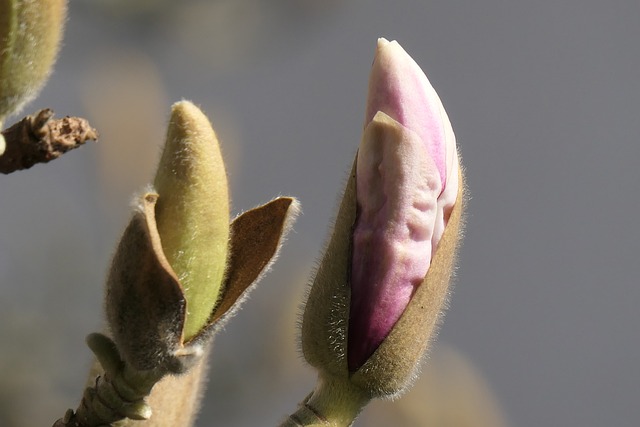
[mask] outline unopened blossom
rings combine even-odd
[[[380,39],[370,77],[364,136],[358,152],[356,177],[357,217],[353,238],[348,355],[350,371],[358,369],[378,347],[401,316],[415,291],[423,282],[447,222],[458,192],[458,165],[454,134],[439,97],[420,68],[398,43]],[[396,121],[399,130],[392,132],[378,132],[371,128],[377,126],[393,126]]]
[[[282,427],[328,425],[337,427],[350,425],[370,399],[395,397],[407,390],[415,379],[445,305],[462,229],[463,179],[452,129],[439,97],[420,68],[398,43],[380,39],[369,79],[369,89],[362,140],[342,197],[332,234],[309,291],[301,323],[302,349],[305,360],[319,372],[315,390],[305,398],[298,410],[283,423]]]

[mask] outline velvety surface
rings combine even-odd
[[[368,75],[379,36],[398,40],[423,68],[445,104],[461,150],[469,192],[465,237],[450,305],[437,341],[460,350],[484,376],[514,426],[625,426],[637,424],[640,345],[637,340],[640,263],[639,198],[640,120],[638,1],[567,0],[562,2],[447,1],[375,1],[323,2],[325,8],[312,8],[317,2],[264,1],[243,9],[230,7],[250,0],[169,2],[168,13],[135,17],[98,10],[96,1],[72,0],[66,34],[54,74],[40,97],[26,107],[27,112],[50,106],[59,114],[87,115],[103,140],[50,163],[0,179],[0,285],[1,389],[0,425],[19,426],[49,425],[79,400],[90,358],[83,336],[102,329],[102,298],[105,272],[118,239],[129,218],[132,195],[152,180],[171,104],[183,98],[194,100],[208,114],[221,141],[232,191],[232,216],[281,194],[300,196],[303,211],[274,269],[217,339],[213,349],[211,379],[199,425],[274,425],[310,391],[315,375],[301,364],[296,345],[295,319],[309,273],[316,264],[361,136]],[[235,55],[224,49],[234,42]]]

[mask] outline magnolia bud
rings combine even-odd
[[[49,75],[58,52],[63,30],[66,11],[66,0],[2,0],[0,4],[0,124],[9,115],[17,111],[37,94]]]
[[[354,231],[351,277],[351,303],[348,354],[350,372],[356,371],[379,346],[398,320],[428,271],[433,253],[435,253],[458,193],[458,166],[454,136],[440,100],[422,71],[398,43],[380,39],[369,82],[369,95],[367,105],[365,133],[357,155],[356,195],[358,212]]]
[[[421,69],[397,43],[380,39],[370,78],[364,134],[338,214],[334,232],[309,294],[302,322],[302,348],[308,362],[319,369],[321,378],[348,378],[351,384],[366,392],[371,397],[392,396],[405,390],[412,380],[421,359],[425,353],[446,298],[460,233],[463,187],[453,132],[441,102]]]

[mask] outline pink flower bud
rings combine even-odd
[[[350,281],[351,295],[348,336],[348,365],[351,372],[358,370],[382,343],[403,313],[416,290],[424,280],[457,198],[459,170],[455,140],[450,122],[439,98],[422,70],[397,42],[379,39],[375,58],[370,76],[364,135],[357,157],[356,176],[357,215],[354,230]]]

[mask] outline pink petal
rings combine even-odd
[[[404,311],[416,289],[423,281],[456,199],[458,190],[458,163],[453,130],[439,98],[421,69],[398,43],[380,39],[370,77],[364,136],[358,152],[356,181],[357,217],[354,230],[351,278],[351,304],[348,340],[348,365],[351,372],[362,366],[384,340]]]

